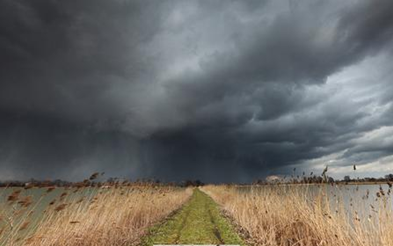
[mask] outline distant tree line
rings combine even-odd
[[[49,187],[53,186],[58,187],[81,187],[85,186],[94,187],[109,186],[128,185],[145,185],[158,186],[163,185],[167,186],[190,187],[196,187],[206,185],[200,180],[192,180],[190,179],[178,182],[163,182],[158,179],[137,179],[134,181],[116,178],[111,177],[105,180],[102,180],[102,174],[95,173],[88,179],[86,179],[81,182],[72,182],[59,179],[53,180],[39,180],[31,179],[27,181],[18,181],[14,180],[8,181],[0,181],[0,187],[23,187],[27,188],[36,187]],[[370,177],[360,178],[351,178],[350,176],[346,176],[341,180],[336,180],[326,175],[322,176],[313,175],[311,176],[305,176],[303,173],[303,176],[292,176],[288,178],[284,176],[280,179],[272,180],[266,180],[258,179],[251,183],[255,185],[261,185],[278,183],[299,184],[310,184],[333,183],[343,183],[345,184],[353,182],[360,183],[374,183],[393,182],[393,174],[388,174],[383,177],[377,178]]]
[[[128,185],[145,185],[158,186],[163,185],[167,186],[194,187],[202,186],[205,184],[199,180],[186,180],[178,182],[163,182],[158,179],[137,179],[133,181],[129,180],[110,177],[105,180],[102,179],[103,173],[95,173],[90,176],[90,179],[86,179],[81,182],[72,182],[59,179],[53,180],[41,180],[31,179],[27,181],[20,181],[14,180],[4,181],[0,181],[0,187],[23,187],[27,188],[38,187],[80,187],[86,186],[93,187],[109,186]]]
[[[270,180],[265,180],[259,179],[254,181],[253,184],[259,185],[279,183],[298,184],[310,184],[333,183],[342,183],[347,184],[351,182],[362,183],[376,183],[393,182],[393,174],[388,174],[383,177],[378,178],[370,177],[360,178],[356,178],[352,179],[349,175],[345,176],[342,180],[337,179],[337,181],[333,178],[326,175],[324,176],[315,176],[317,175],[309,176],[304,176],[300,177],[300,176],[295,177],[291,176],[290,178],[285,177],[285,176],[280,179]]]
[[[340,181],[343,182],[393,182],[393,174],[388,174],[383,177],[377,178],[370,177],[360,178],[356,178],[354,179],[349,176],[348,174],[346,177],[345,175],[343,180]]]

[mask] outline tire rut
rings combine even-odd
[[[175,239],[174,244],[178,244],[180,239],[181,233],[185,226],[189,217],[190,211],[189,209],[186,213],[186,215],[182,222],[177,231],[177,235]]]
[[[222,238],[220,233],[218,229],[215,221],[210,208],[209,209],[207,202],[205,205],[209,215],[210,221],[212,223],[213,227],[213,233],[219,242],[219,244],[225,244],[224,240]]]

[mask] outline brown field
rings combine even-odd
[[[345,186],[343,188],[345,192],[329,191],[328,185],[314,186],[302,186],[268,185],[264,186],[249,187],[248,191],[240,191],[239,187],[229,186],[207,186],[202,189],[219,204],[234,221],[251,244],[256,245],[282,246],[286,245],[309,246],[325,245],[334,246],[384,246],[393,245],[393,226],[392,199],[390,195],[390,190],[379,190],[375,195],[356,193],[359,187],[355,187],[354,191]],[[314,187],[312,192],[309,187]]]
[[[59,188],[32,188],[36,189],[46,189],[39,198],[26,195],[27,191],[22,188],[8,188],[8,194],[4,195],[6,191],[1,191],[5,198],[0,203],[0,245],[68,245],[72,246],[83,245],[134,245],[138,243],[141,236],[145,233],[147,228],[161,220],[177,209],[190,197],[193,190],[174,187],[147,185],[118,185],[102,188],[68,188],[60,192],[53,201],[45,203],[47,197]],[[35,210],[40,210],[41,215],[37,217]]]

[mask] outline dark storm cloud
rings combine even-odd
[[[288,170],[290,166],[298,165],[305,169],[319,168],[328,157],[334,158],[340,167],[356,162],[366,164],[392,155],[392,144],[377,129],[390,129],[392,112],[391,66],[393,41],[393,5],[391,1],[274,1],[53,1],[5,1],[0,5],[0,115],[1,119],[0,162],[1,178],[54,177],[77,179],[94,171],[104,170],[113,175],[125,175],[133,177],[155,177],[169,179],[199,178],[211,181],[245,181]],[[376,134],[376,141],[385,141],[385,145],[371,146],[363,136]]]
[[[70,119],[76,117],[89,120],[103,117],[111,117],[118,109],[115,98],[108,98],[108,88],[115,84],[119,85],[135,77],[149,76],[146,70],[154,71],[154,65],[144,53],[142,44],[149,41],[157,31],[160,20],[159,4],[147,3],[118,1],[114,3],[103,1],[64,2],[60,1],[4,1],[1,15],[5,19],[1,23],[2,85],[1,96],[2,106],[8,108],[12,107],[16,110],[33,110],[56,115]]]
[[[142,55],[143,49],[142,44],[149,41],[155,34],[159,26],[162,10],[159,3],[123,2],[91,1],[75,2],[53,1],[2,1],[1,14],[2,18],[0,30],[0,52],[2,66],[0,92],[0,109],[2,113],[2,165],[5,169],[15,170],[12,175],[20,177],[37,176],[41,177],[60,176],[71,173],[78,166],[89,165],[88,170],[81,170],[83,176],[95,168],[100,169],[103,162],[108,166],[114,165],[115,175],[120,175],[125,169],[128,173],[132,171],[132,167],[115,167],[121,165],[129,165],[128,157],[136,154],[134,140],[126,134],[117,134],[115,127],[123,121],[123,115],[127,114],[126,109],[119,107],[117,92],[110,89],[125,83],[141,83],[141,81],[132,81],[132,78],[149,77],[145,69],[154,70],[154,64],[149,61],[149,57]],[[112,126],[107,133],[97,132],[97,129],[106,128],[106,124]]]

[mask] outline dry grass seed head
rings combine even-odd
[[[46,191],[48,193],[53,192],[51,191],[55,190],[55,187],[51,186],[52,187],[48,187]]]
[[[11,202],[17,201],[19,198],[19,196],[21,192],[21,190],[16,190],[14,191],[9,195],[7,200]]]
[[[19,231],[24,230],[29,226],[30,222],[29,221],[25,221],[21,226],[19,229]]]
[[[32,196],[27,196],[23,198],[18,201],[18,204],[24,207],[27,207],[32,204]]]
[[[63,203],[63,204],[58,205],[54,210],[57,212],[58,212],[66,208],[67,204]]]

